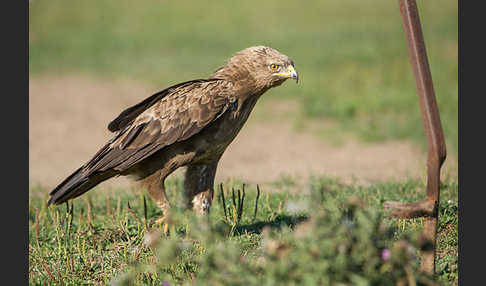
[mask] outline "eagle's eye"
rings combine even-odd
[[[271,64],[270,67],[273,72],[278,72],[280,69],[280,65],[275,64]]]

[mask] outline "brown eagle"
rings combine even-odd
[[[127,175],[142,183],[152,198],[163,211],[164,217],[169,211],[169,203],[166,197],[164,185],[165,178],[180,167],[186,166],[184,185],[184,194],[187,200],[187,206],[199,214],[208,214],[213,196],[213,185],[218,162],[226,149],[241,129],[260,96],[269,89],[280,85],[287,79],[292,78],[298,82],[298,75],[290,58],[274,49],[262,46],[253,46],[236,53],[221,67],[206,79],[198,79],[176,84],[149,97],[137,104],[124,110],[116,119],[109,123],[108,128],[115,135],[91,159],[63,181],[51,192],[48,204],[60,204],[81,195],[100,183],[114,176]]]

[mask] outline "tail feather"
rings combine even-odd
[[[116,173],[110,171],[100,172],[96,172],[88,175],[83,171],[84,167],[85,166],[81,167],[59,184],[54,190],[49,193],[51,197],[48,202],[48,206],[52,204],[57,205],[65,202],[70,199],[76,198],[86,192],[100,183],[114,176]]]

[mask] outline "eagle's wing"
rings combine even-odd
[[[219,117],[235,103],[231,82],[218,79],[208,79],[206,80],[196,80],[175,85],[155,94],[136,105],[125,110],[114,120],[109,125],[109,130],[116,132],[113,138],[95,154],[93,158],[68,177],[50,192],[51,197],[48,204],[59,204],[79,196],[103,181],[120,173],[148,157],[159,150],[173,143],[185,140],[198,133]]]
[[[109,129],[118,133],[85,165],[84,174],[89,175],[96,171],[104,171],[112,169],[119,171],[125,170],[148,157],[157,151],[173,143],[185,140],[198,133],[225,112],[233,103],[230,92],[231,84],[223,80],[211,79],[213,80],[198,80],[180,84],[153,95],[140,103],[122,112],[119,117],[110,123]]]
[[[212,80],[204,79],[198,79],[180,83],[169,87],[152,95],[136,105],[132,106],[121,112],[119,116],[109,123],[108,128],[110,131],[115,132],[120,130],[127,126],[128,124],[132,123],[135,118],[150,107],[160,100],[166,96],[170,94],[176,89],[180,87],[189,86],[194,84],[207,82],[213,80],[218,80],[216,79],[210,79]]]

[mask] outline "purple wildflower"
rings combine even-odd
[[[382,250],[381,255],[382,260],[385,261],[389,259],[391,254],[391,251],[387,248],[386,248]]]

